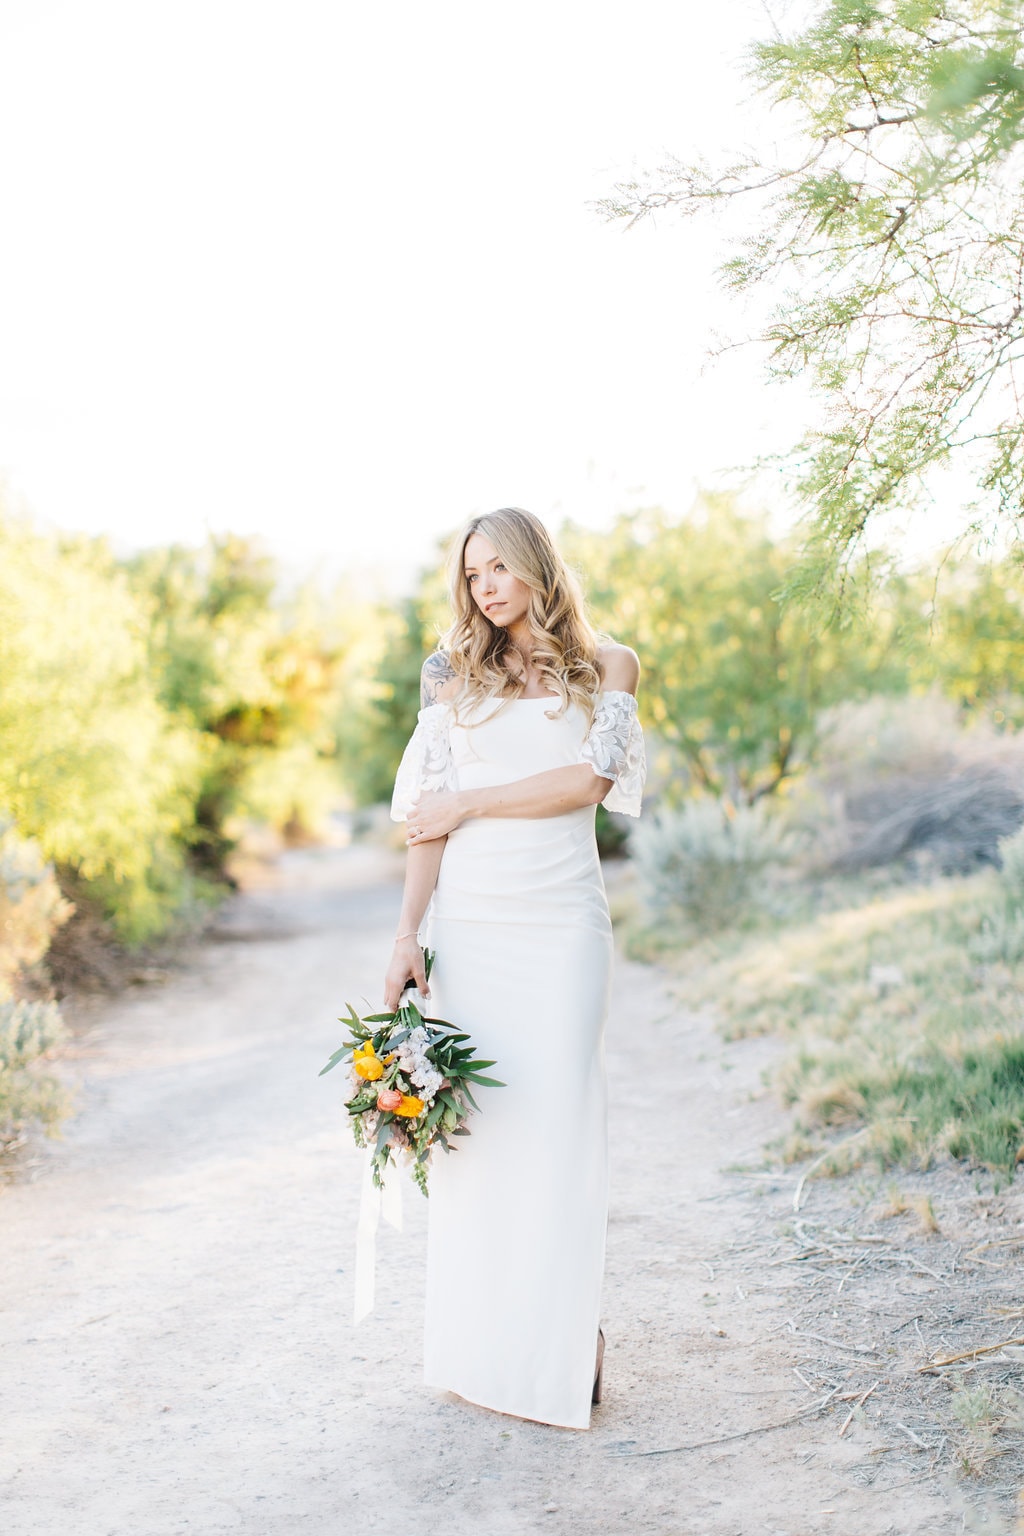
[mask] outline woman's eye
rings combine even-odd
[[[503,571],[506,569],[503,564],[499,563],[495,567],[495,571]]]
[[[471,584],[476,580],[476,575],[468,575],[467,578],[468,583]]]

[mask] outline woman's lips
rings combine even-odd
[[[490,612],[495,609],[505,605],[503,601],[497,601],[486,605],[485,610],[486,612]]]

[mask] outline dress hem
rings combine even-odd
[[[590,1431],[591,1425],[589,1413],[585,1422],[571,1422],[561,1419],[547,1419],[506,1407],[501,1407],[494,1403],[486,1401],[438,1381],[433,1380],[425,1374],[424,1379],[426,1385],[433,1390],[452,1393],[471,1405],[529,1422],[537,1423],[553,1427],[584,1431]]]

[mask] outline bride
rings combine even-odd
[[[407,822],[407,869],[398,933],[385,981],[385,1007],[393,1010],[410,977],[438,1015],[463,1028],[506,1086],[488,1090],[457,1150],[431,1164],[424,1369],[427,1383],[493,1410],[565,1427],[589,1428],[591,1403],[600,1401],[604,1338],[599,1328],[607,1206],[606,1092],[603,1041],[612,955],[612,933],[594,833],[596,804],[638,815],[646,762],[635,700],[640,662],[628,646],[599,640],[586,618],[579,589],[542,523],[529,512],[509,507],[471,520],[452,548],[450,630],[422,670],[422,709],[397,775],[391,815]],[[437,952],[428,990],[421,939]]]

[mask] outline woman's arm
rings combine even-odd
[[[615,781],[597,774],[589,763],[580,763],[542,772],[507,784],[473,790],[453,792],[428,792],[421,796],[407,817],[410,847],[444,837],[463,821],[479,817],[535,819],[560,815],[604,800]],[[641,668],[636,653],[627,646],[611,643],[602,647],[598,655],[604,690],[636,693]]]
[[[446,839],[436,835],[432,840],[410,845],[407,857],[403,900],[393,952],[386,974],[384,990],[385,1010],[394,1011],[407,980],[411,978],[423,997],[429,997],[422,950],[417,935],[436,883]]]

